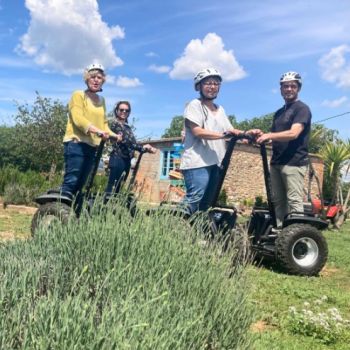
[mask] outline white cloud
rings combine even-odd
[[[119,26],[109,26],[103,21],[99,12],[98,5],[96,0],[25,0],[26,6],[30,12],[30,23],[27,32],[20,38],[20,42],[16,49],[17,53],[22,53],[33,58],[35,63],[47,69],[61,72],[67,74],[71,74],[81,72],[84,67],[93,62],[98,62],[102,64],[107,68],[122,65],[123,61],[117,56],[112,44],[113,39],[121,39],[125,37],[124,29]]]
[[[322,106],[328,107],[331,108],[336,108],[344,104],[348,101],[348,98],[346,96],[342,96],[341,98],[333,100],[329,100],[327,99],[322,102]]]
[[[173,69],[170,72],[170,77],[174,79],[183,79],[192,78],[195,73],[204,68],[209,67],[217,68],[221,73],[224,79],[229,81],[241,79],[246,76],[246,73],[237,61],[232,50],[224,50],[224,44],[220,36],[214,33],[208,33],[202,41],[199,39],[194,39],[190,41],[181,57],[175,60]]]
[[[149,70],[154,72],[157,73],[168,73],[171,69],[171,67],[163,65],[164,66],[160,66],[153,64],[148,67]]]
[[[119,76],[117,77],[109,75],[107,77],[107,83],[113,84],[120,87],[125,88],[132,88],[136,87],[141,86],[144,84],[137,78],[131,78],[124,76]]]
[[[347,59],[346,54],[350,53],[350,46],[345,44],[331,49],[330,52],[321,57],[319,63],[321,70],[321,75],[323,79],[329,82],[334,83],[339,87],[350,87],[350,61]]]

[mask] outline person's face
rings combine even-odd
[[[220,89],[221,82],[219,78],[215,77],[207,77],[200,82],[201,92],[202,95],[206,98],[211,99],[215,99],[217,96]]]
[[[94,73],[88,78],[87,83],[89,90],[93,92],[97,92],[100,91],[104,81],[104,78],[102,74],[100,73]]]
[[[129,106],[126,104],[122,104],[124,103],[120,104],[117,110],[117,118],[123,121],[126,121],[129,115],[130,111]]]
[[[297,81],[291,81],[287,82],[283,82],[280,87],[281,93],[282,96],[287,103],[295,101],[298,97],[298,93],[300,89],[298,84]]]

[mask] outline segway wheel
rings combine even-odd
[[[326,263],[328,256],[328,245],[322,233],[316,228],[307,224],[292,224],[292,225],[285,227],[278,236],[276,240],[276,256],[278,264],[285,272],[296,275],[305,276],[317,276]]]
[[[66,224],[71,214],[71,208],[66,204],[58,202],[50,202],[52,203],[47,203],[39,207],[33,217],[31,224],[31,233],[33,237],[39,226],[49,228],[55,222],[60,222]]]

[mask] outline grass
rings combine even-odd
[[[288,327],[288,312],[290,306],[301,307],[306,302],[311,302],[323,296],[327,296],[326,306],[330,308],[336,307],[346,319],[350,319],[350,222],[347,222],[340,231],[329,231],[325,233],[329,247],[329,256],[327,264],[319,277],[310,278],[286,275],[276,271],[273,266],[266,265],[261,267],[249,266],[247,270],[248,276],[253,283],[249,299],[250,304],[254,306],[255,314],[250,330],[250,334],[255,340],[253,349],[260,350],[270,349],[294,350],[313,349],[317,350],[330,349],[344,350],[349,348],[348,341],[341,339],[337,342],[332,344],[324,344],[317,338],[292,332]],[[4,221],[4,211],[0,210],[1,220],[0,232],[11,230],[15,237],[26,237],[29,233],[29,223],[32,215],[10,212],[6,209],[6,218]]]
[[[131,221],[127,211],[120,207],[113,207],[105,212],[71,221],[66,225],[58,224],[49,229],[43,228],[36,232],[34,239],[24,241],[16,240],[0,243],[0,349],[213,349],[251,349],[248,328],[252,321],[252,310],[247,300],[249,286],[244,269],[238,269],[233,277],[229,278],[229,260],[224,258],[218,259],[217,249],[203,248],[199,243],[196,236],[189,235],[180,219],[165,215],[148,217],[142,214]]]
[[[348,221],[340,231],[329,231],[325,233],[329,247],[329,256],[327,264],[319,277],[308,278],[304,277],[290,276],[278,273],[267,267],[249,267],[249,275],[255,282],[255,287],[251,295],[251,301],[256,307],[257,312],[253,331],[256,335],[256,349],[284,349],[289,350],[300,349],[332,349],[342,350],[349,349],[349,342],[341,341],[334,344],[325,345],[313,338],[297,334],[293,334],[287,330],[288,311],[290,306],[300,307],[306,302],[312,303],[324,295],[328,297],[327,304],[329,308],[336,307],[345,318],[350,319],[350,224]]]
[[[10,206],[6,209],[4,209],[2,204],[0,201],[0,239],[28,238],[30,234],[30,224],[35,208],[31,208],[20,206]]]

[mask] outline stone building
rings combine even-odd
[[[156,154],[144,154],[141,163],[136,179],[136,189],[140,196],[140,200],[154,203],[158,203],[163,200],[168,200],[177,201],[181,199],[181,180],[170,180],[169,173],[177,166],[179,149],[179,145],[181,145],[181,138],[168,138],[166,139],[152,140],[146,141],[159,150]],[[224,183],[224,189],[226,193],[228,203],[247,202],[252,204],[258,195],[266,199],[262,164],[259,147],[247,144],[237,143],[233,153],[230,165]],[[317,174],[321,184],[323,179],[323,161],[315,155],[311,155],[312,164]],[[319,193],[315,177],[311,183],[311,192],[314,196]],[[308,185],[308,176],[305,177],[305,188],[307,191]],[[269,157],[271,154],[271,149],[267,148]]]

